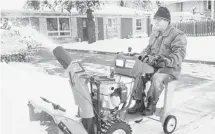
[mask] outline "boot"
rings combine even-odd
[[[154,114],[156,110],[156,105],[153,100],[152,97],[149,97],[148,100],[147,107],[143,110],[142,115],[145,116],[149,116]]]
[[[136,100],[136,102],[134,106],[128,109],[128,114],[134,114],[138,112],[143,112],[143,110],[145,107],[144,102],[141,100]]]

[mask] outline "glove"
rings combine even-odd
[[[156,58],[156,57],[152,55],[148,55],[145,59],[145,62],[152,66],[154,66],[154,65]]]
[[[171,60],[168,58],[160,55],[156,55],[158,56],[155,56],[154,65],[156,67],[162,68],[166,67],[170,64]]]
[[[145,56],[140,55],[139,57],[138,55],[138,59],[142,62],[148,63],[149,65],[153,66],[154,62],[154,56],[150,55],[143,55]]]

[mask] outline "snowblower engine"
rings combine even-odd
[[[118,83],[114,81],[102,81],[100,85],[100,100],[101,114],[104,119],[110,117],[111,117],[115,114],[112,114],[117,111],[119,108],[120,104],[125,103],[127,100],[127,94],[128,90],[125,84],[123,83]],[[93,88],[92,97],[93,102],[95,105],[96,107],[97,97],[97,89]]]

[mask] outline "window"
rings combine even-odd
[[[207,0],[207,9],[211,9],[211,0]]]
[[[27,17],[23,18],[12,18],[12,21],[15,26],[28,26],[29,24],[29,18]]]
[[[47,20],[47,26],[48,36],[70,36],[71,34],[69,22],[69,18],[49,18],[45,19]]]
[[[142,23],[141,19],[136,19],[136,30],[141,30],[142,28]]]
[[[116,18],[108,18],[108,29],[111,30],[116,30],[117,27],[116,22]]]
[[[70,31],[69,18],[59,18],[60,30],[60,31],[64,31],[62,32],[60,32],[60,36],[69,35],[70,35]]]

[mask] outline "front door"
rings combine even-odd
[[[121,18],[121,38],[124,39],[122,38],[127,38],[127,37],[132,35],[133,33],[133,29],[132,18]]]
[[[85,18],[82,19],[83,33],[83,41],[88,41],[88,36],[87,23],[87,19]]]
[[[104,18],[100,17],[96,19],[98,19],[98,40],[104,40],[104,30],[103,19]]]

